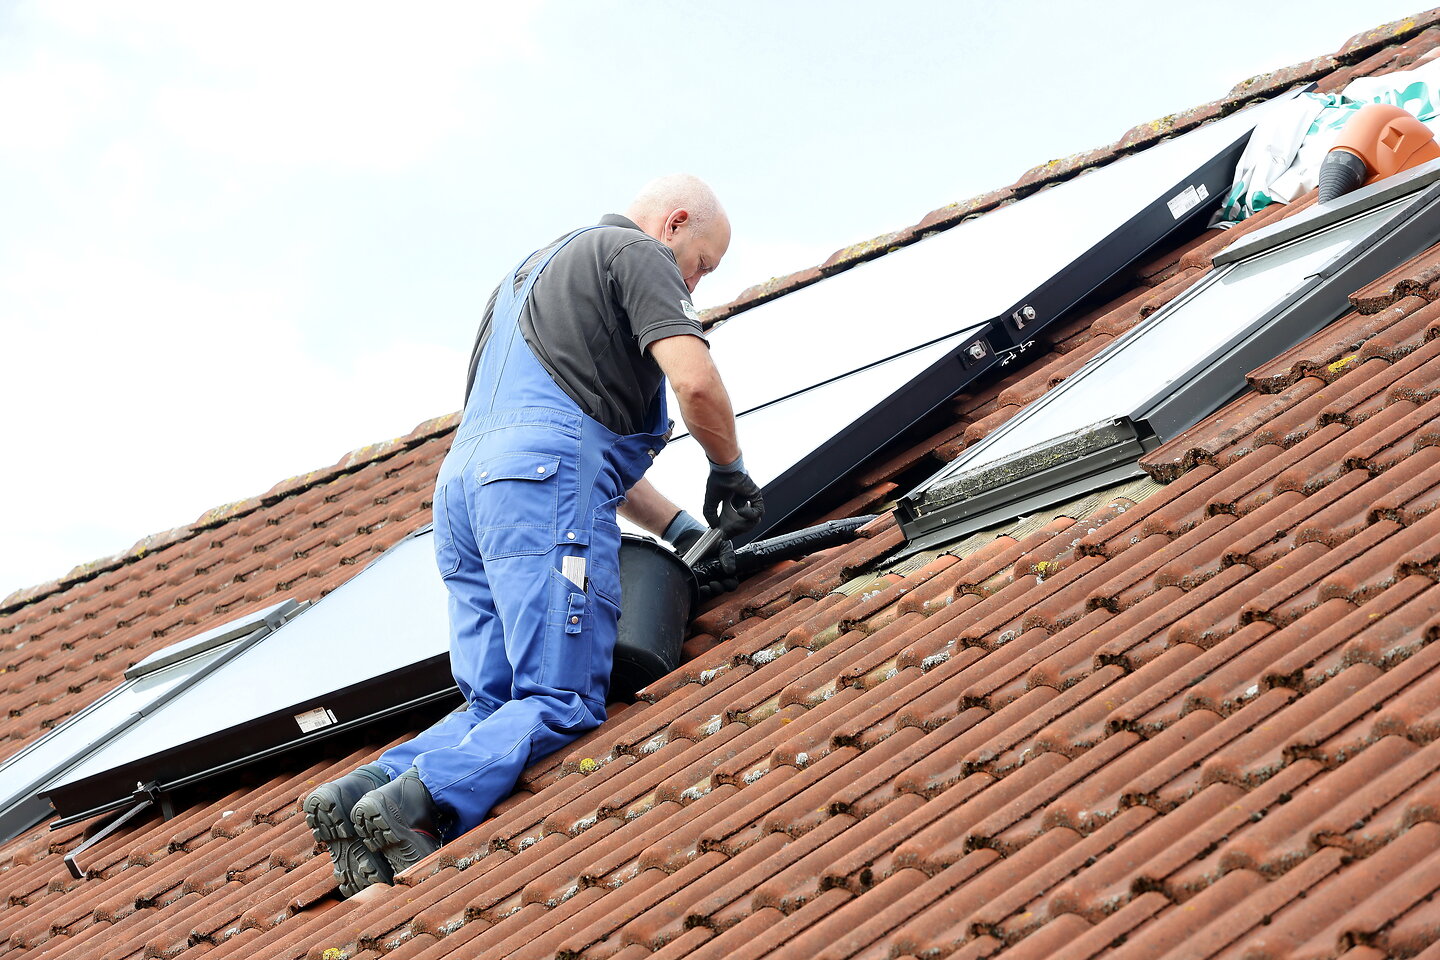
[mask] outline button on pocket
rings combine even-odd
[[[571,592],[569,595],[565,623],[565,630],[567,634],[579,634],[582,630],[582,622],[588,597],[583,593]]]

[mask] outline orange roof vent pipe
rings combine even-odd
[[[1375,103],[1360,108],[1341,131],[1321,167],[1319,175],[1319,201],[1332,200],[1362,185],[1374,182],[1433,159],[1440,158],[1440,144],[1436,143],[1433,132],[1411,114],[1398,106]]]

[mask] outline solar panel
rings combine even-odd
[[[80,761],[161,708],[176,693],[269,632],[300,608],[294,600],[287,600],[158,652],[125,673],[128,680],[0,765],[0,837],[8,839],[36,825],[52,812],[49,804],[41,798],[44,788]]]
[[[1440,240],[1440,185],[1418,192],[1437,177],[1425,174],[1409,180],[1409,190],[1370,191],[1311,218],[1309,232],[1271,233],[1269,240],[1247,241],[1242,257],[1216,258],[1222,265],[1180,298],[1132,329],[1066,380],[901,499],[900,514],[906,535],[922,544],[936,543],[1139,471],[1137,456],[1196,423],[1244,388],[1244,373],[1303,339],[1349,310],[1348,293]]]
[[[435,566],[429,529],[400,543],[279,631],[261,638],[224,662],[224,668],[201,675],[147,716],[147,722],[130,725],[51,784],[46,790],[63,823],[127,805],[137,782],[155,781],[160,792],[167,792],[280,751],[293,749],[370,721],[452,696],[455,689],[450,675],[446,592]]]
[[[1272,105],[1264,104],[1208,124],[1013,203],[758,306],[710,331],[711,349],[740,418],[740,442],[749,467],[763,471],[768,514],[752,538],[778,529],[790,516],[950,396],[1002,363],[1175,231],[1193,226],[1219,204],[1252,128]],[[660,489],[698,516],[704,463],[682,431],[651,472]],[[868,393],[884,414],[843,397],[851,376],[878,362],[887,365],[888,375],[903,367],[913,368],[912,381]],[[950,343],[964,332],[958,364],[921,365],[912,361],[919,350]],[[810,390],[823,390],[823,398],[801,399]],[[851,411],[849,420],[836,415],[841,406]]]

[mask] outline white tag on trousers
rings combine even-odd
[[[586,587],[585,577],[586,559],[582,557],[566,556],[562,558],[561,572],[564,577],[569,580],[583,591]]]

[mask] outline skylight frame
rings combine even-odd
[[[1177,372],[1174,389],[1151,396],[1123,416],[1107,416],[1075,433],[1110,424],[1101,441],[1071,452],[1070,459],[1004,479],[1005,468],[1045,454],[1049,446],[1069,442],[1075,434],[1068,433],[1020,449],[986,465],[972,466],[1002,431],[1019,430],[1042,406],[1033,405],[901,498],[897,513],[912,550],[931,546],[1141,472],[1138,457],[1194,425],[1244,390],[1246,373],[1340,318],[1351,309],[1348,294],[1429,248],[1440,236],[1440,163],[1425,165],[1381,189],[1366,189],[1323,206],[1305,219],[1308,229],[1271,230],[1264,236],[1243,238],[1238,254],[1225,250],[1213,272],[1095,357],[1066,382],[1076,382],[1152,325],[1162,323],[1218,284],[1240,265],[1319,237],[1396,205],[1400,210],[1312,274],[1200,362]],[[1063,402],[1063,383],[1040,403]],[[982,476],[992,470],[991,483]]]

